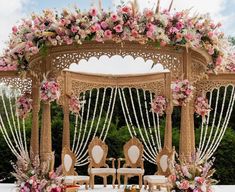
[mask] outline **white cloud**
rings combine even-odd
[[[12,26],[14,26],[21,18],[25,16],[23,9],[28,0],[0,0],[0,24],[1,28],[0,33],[0,49],[2,52],[2,49],[6,47],[5,43],[8,39],[8,37],[11,31]]]

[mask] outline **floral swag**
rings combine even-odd
[[[32,14],[31,19],[26,19],[22,20],[21,24],[12,28],[12,32],[9,43],[3,54],[0,58],[0,71],[7,70],[16,70],[23,72],[28,70],[30,57],[39,53],[46,53],[47,47],[65,44],[69,45],[74,43],[81,44],[85,41],[91,41],[103,42],[109,40],[116,42],[127,41],[136,41],[143,44],[154,42],[157,46],[176,45],[184,45],[188,47],[199,49],[200,48],[206,50],[212,57],[213,63],[208,63],[208,70],[218,71],[227,69],[234,72],[234,65],[235,61],[233,51],[228,40],[220,30],[221,24],[215,24],[208,15],[198,15],[190,16],[189,10],[172,13],[167,10],[155,12],[150,9],[145,9],[142,14],[138,9],[133,6],[126,5],[124,6],[118,6],[116,11],[112,12],[107,12],[101,9],[92,8],[87,12],[83,12],[77,8],[73,11],[69,11],[65,9],[60,14],[51,10],[44,10],[42,15]]]

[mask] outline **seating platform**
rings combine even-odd
[[[125,187],[121,186],[120,189],[117,189],[117,184],[115,189],[113,189],[111,185],[109,185],[105,188],[104,189],[103,185],[95,185],[94,189],[93,190],[89,188],[87,191],[85,188],[85,186],[81,186],[81,188],[77,191],[80,192],[123,192]],[[235,185],[216,185],[218,186],[213,186],[214,192],[234,192],[235,190]],[[0,184],[0,192],[16,192],[14,184]],[[141,192],[146,192],[148,191],[143,189],[145,188],[142,188]],[[162,190],[162,192],[164,192],[167,190]]]

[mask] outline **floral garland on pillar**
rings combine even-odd
[[[24,119],[22,118],[27,118],[32,109],[32,104],[33,100],[31,98],[31,94],[27,92],[25,93],[17,99],[16,104],[16,114],[18,117]]]
[[[167,101],[165,97],[160,95],[159,96],[155,96],[155,97],[151,103],[150,102],[151,106],[151,111],[158,114],[160,116],[164,115],[165,111],[167,107]]]
[[[185,105],[191,100],[193,96],[193,92],[194,88],[190,82],[186,79],[182,80],[177,80],[173,82],[172,82],[171,86],[172,92],[173,102],[176,106],[180,106]]]
[[[41,84],[40,91],[40,97],[42,101],[47,102],[52,102],[59,99],[60,95],[60,93],[59,84],[54,80],[47,80],[44,76],[44,79]]]
[[[208,99],[207,98],[203,96],[200,96],[196,98],[195,103],[195,112],[197,115],[202,117],[202,121],[205,122],[206,118],[206,117],[211,110],[212,110],[208,102]]]

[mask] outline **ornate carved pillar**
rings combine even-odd
[[[167,75],[166,76],[165,93],[168,99],[168,103],[166,111],[166,122],[164,136],[164,148],[167,148],[170,152],[172,149],[172,119],[173,105],[172,101],[171,84],[171,74]]]
[[[64,115],[63,126],[63,135],[62,148],[66,146],[66,147],[70,148],[70,126],[69,115],[70,113],[68,103],[68,96],[64,96],[64,100],[63,111]]]
[[[44,102],[42,105],[42,123],[41,132],[40,149],[40,157],[42,162],[46,162],[49,161],[50,163],[50,160],[52,153],[51,133],[51,112],[50,103],[48,102]]]
[[[187,104],[181,107],[181,118],[180,137],[180,144],[179,146],[180,158],[182,158],[186,160],[189,160],[191,157],[193,153],[195,145],[194,126],[192,126],[192,120],[193,116],[191,110],[190,103],[187,103]],[[191,69],[192,65],[191,56],[191,49],[187,50],[185,50],[183,54],[183,70],[184,74],[183,78],[186,79],[188,79],[192,84],[191,79],[191,74],[192,76]]]
[[[192,153],[195,153],[196,148],[195,147],[195,134],[194,119],[194,97],[190,103],[190,119],[191,135],[191,149]]]
[[[37,78],[33,78],[32,81],[32,98],[33,102],[32,111],[32,127],[31,134],[30,147],[30,151],[31,159],[35,159],[33,158],[37,155],[39,155],[39,118],[38,114],[40,109],[40,100],[39,89],[40,83],[38,79]]]

